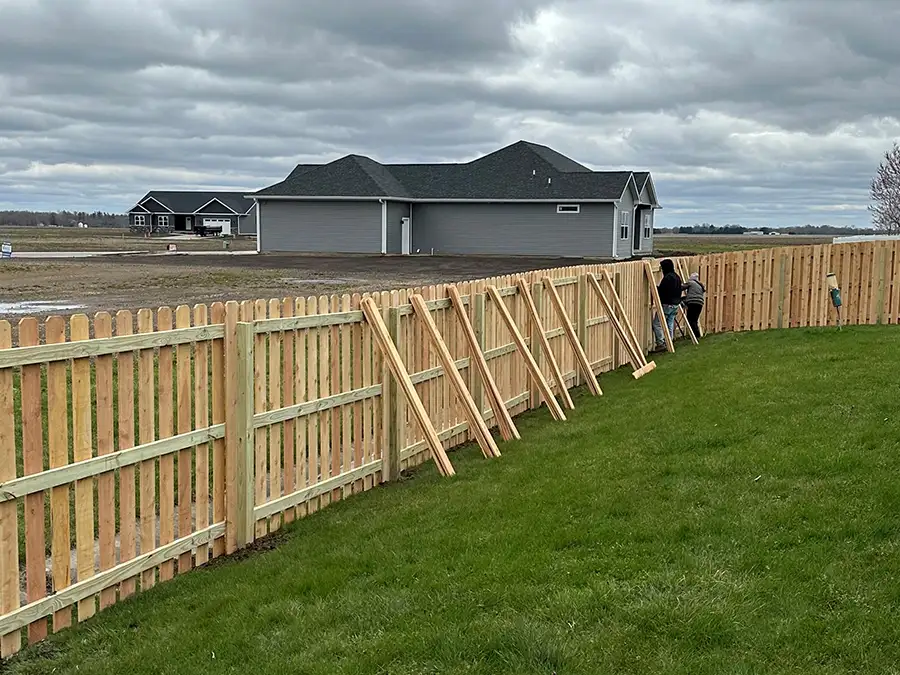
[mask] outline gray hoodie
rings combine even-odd
[[[702,305],[704,302],[705,288],[699,280],[699,277],[696,273],[691,275],[690,279],[684,284],[684,289],[686,292],[684,299],[685,304],[698,304]]]

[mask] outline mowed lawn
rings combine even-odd
[[[489,462],[473,447],[451,455],[459,476],[441,479],[430,463],[411,478],[342,503],[294,525],[272,550],[214,565],[152,590],[34,648],[7,665],[6,673],[150,674],[241,673],[539,674],[656,673],[897,673],[900,661],[900,329],[892,326],[721,335],[657,358],[659,369],[635,383],[626,371],[603,376],[600,400],[579,392],[569,423],[552,423],[545,409],[517,420],[524,440],[501,445],[504,457]]]

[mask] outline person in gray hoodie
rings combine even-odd
[[[686,309],[687,320],[696,337],[700,338],[700,331],[698,321],[704,305],[705,297],[705,286],[700,282],[698,273],[691,273],[689,280],[682,286],[685,293],[683,301]]]

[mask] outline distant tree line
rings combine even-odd
[[[785,235],[809,235],[830,236],[875,234],[877,230],[870,228],[856,228],[844,226],[820,225],[809,225],[774,228],[765,226],[756,228],[750,228],[738,225],[728,225],[720,226],[704,223],[699,225],[668,228],[656,228],[655,232],[661,234],[671,233],[678,234],[709,235],[738,235],[750,232],[760,232],[764,234],[777,233]]]
[[[114,228],[119,227],[127,228],[129,223],[127,214],[118,214],[96,211],[91,213],[87,212],[63,211],[54,212],[10,211],[0,211],[0,226],[41,227],[75,227],[80,223],[86,224],[89,228],[94,227]]]

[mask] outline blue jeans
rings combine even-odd
[[[664,313],[669,335],[674,341],[674,328],[675,320],[679,305],[667,305],[663,304],[663,313]],[[653,330],[657,347],[666,347],[665,337],[661,327],[658,314],[654,314],[652,325]]]

